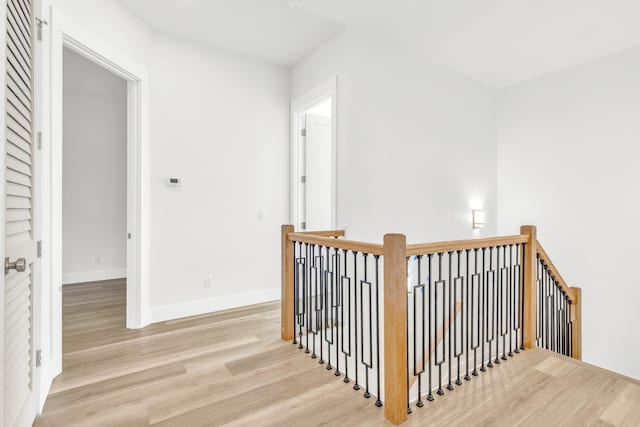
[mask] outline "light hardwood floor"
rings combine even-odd
[[[390,425],[384,419],[382,410],[343,383],[289,343],[279,340],[279,303],[270,303],[151,325],[141,330],[125,330],[125,285],[121,280],[64,287],[63,293],[63,323],[64,371],[54,382],[42,416],[36,420],[35,426],[172,426],[187,427],[229,425],[276,426],[377,426]],[[420,409],[415,408],[405,425],[560,426],[640,426],[640,382],[546,351],[526,351]]]

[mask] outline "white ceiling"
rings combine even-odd
[[[301,9],[289,9],[286,0],[121,0],[153,28],[284,65],[293,65],[345,25],[358,27],[396,41],[411,51],[457,72],[496,87],[507,86],[640,44],[640,0],[300,0]]]
[[[292,9],[288,7],[288,0],[119,0],[153,29],[183,38],[246,55],[269,62],[286,66],[293,66],[312,50],[334,35],[342,26],[325,18],[306,12],[302,9]]]

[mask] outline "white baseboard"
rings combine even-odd
[[[281,298],[281,292],[280,288],[267,289],[267,290],[231,295],[220,297],[161,306],[152,307],[151,312],[151,319],[152,323],[170,320],[209,313],[222,310],[250,305],[277,300]]]
[[[98,281],[125,278],[126,276],[126,268],[118,269],[97,271],[93,271],[70,273],[63,274],[63,285]]]

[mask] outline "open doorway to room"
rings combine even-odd
[[[291,183],[292,201],[292,220],[297,230],[326,230],[336,228],[336,117],[335,112],[336,100],[335,79],[317,88],[313,91],[296,100],[292,104],[292,145],[291,149],[292,163]]]
[[[66,47],[63,51],[62,205],[62,278],[63,354],[85,349],[92,342],[88,339],[97,330],[125,328],[126,315],[127,231],[127,81]]]

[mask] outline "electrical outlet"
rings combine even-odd
[[[204,288],[207,289],[211,289],[213,285],[213,277],[211,276],[205,276],[204,281]]]
[[[93,257],[94,264],[100,264],[101,262],[101,256],[99,255],[97,255]]]

